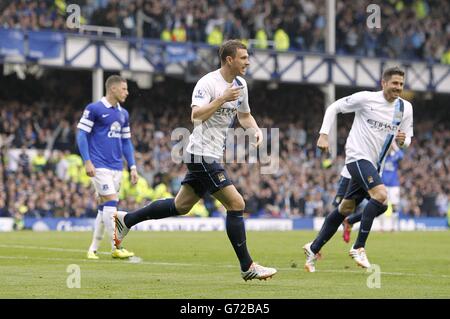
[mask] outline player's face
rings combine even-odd
[[[392,101],[399,97],[403,91],[404,79],[404,77],[400,75],[392,75],[390,79],[387,81],[382,81],[383,90],[386,97],[388,101]]]
[[[129,93],[128,90],[127,83],[125,82],[120,82],[112,87],[112,89],[114,96],[120,103],[124,103]]]
[[[236,55],[234,59],[231,59],[231,67],[235,74],[235,75],[239,75],[241,76],[245,75],[246,71],[250,64],[249,60],[249,56],[247,50],[243,49],[237,49]]]

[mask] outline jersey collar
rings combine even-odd
[[[101,102],[103,103],[106,108],[110,108],[113,107],[108,101],[105,96],[101,98]],[[119,103],[117,103],[117,106],[120,111],[121,107]]]

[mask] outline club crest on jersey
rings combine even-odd
[[[368,176],[367,180],[369,184],[371,184],[375,181],[374,180],[372,176]]]
[[[116,121],[111,124],[110,130],[108,133],[108,137],[111,138],[121,138],[121,126],[119,122]]]
[[[224,174],[223,173],[219,173],[217,176],[217,177],[220,183],[221,182],[222,182],[226,180],[226,178]]]
[[[103,192],[104,191],[105,191],[109,189],[109,188],[108,184],[106,184],[102,185]]]

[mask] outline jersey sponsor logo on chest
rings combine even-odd
[[[235,108],[222,108],[218,110],[214,113],[217,115],[233,116],[236,115],[237,111],[237,109]]]
[[[384,131],[390,133],[394,133],[397,131],[398,127],[398,125],[390,124],[391,123],[386,123],[371,119],[367,119],[367,123],[371,126],[369,127],[378,131]]]
[[[121,126],[119,122],[116,121],[111,124],[110,130],[108,133],[108,137],[111,138],[121,138]]]

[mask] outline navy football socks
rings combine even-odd
[[[243,211],[227,211],[226,222],[226,231],[230,241],[232,245],[239,260],[242,271],[247,271],[253,262],[248,252],[246,242],[246,238],[245,225],[243,215]]]
[[[374,219],[378,216],[385,212],[388,206],[381,203],[374,199],[370,199],[363,212],[362,215],[360,227],[357,239],[353,247],[355,249],[359,248],[364,247],[370,232]]]
[[[157,200],[152,202],[148,205],[133,212],[129,213],[125,215],[124,220],[126,227],[130,228],[136,224],[146,220],[153,219],[160,219],[168,217],[175,216],[179,215],[175,207],[174,198],[170,198],[166,199]]]
[[[318,253],[322,247],[336,232],[339,227],[342,223],[345,218],[345,216],[339,213],[338,208],[337,208],[327,216],[318,235],[311,245],[311,249],[314,254]]]
[[[348,223],[352,225],[360,221],[361,221],[362,215],[362,211],[355,213],[350,215],[347,219]]]

